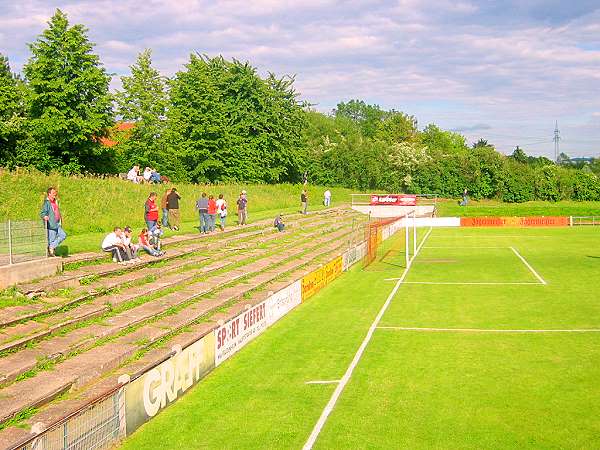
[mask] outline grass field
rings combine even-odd
[[[487,200],[473,201],[472,199],[466,207],[459,206],[459,200],[442,199],[437,203],[438,216],[469,217],[494,216],[600,216],[600,202],[594,202],[560,201],[556,202],[540,201],[535,201],[520,203],[505,203],[494,200]]]
[[[342,379],[374,320],[397,282],[398,288],[315,441],[314,448],[440,448],[447,449],[516,448],[600,448],[600,309],[598,279],[600,257],[597,228],[540,229],[472,229],[435,229],[424,239],[424,229],[420,232],[422,247],[402,282],[395,281],[404,273],[401,235],[387,241],[379,254],[387,255],[366,269],[355,267],[287,316],[217,369],[189,393],[125,441],[124,449],[175,448],[201,449],[260,448],[302,448],[338,384],[305,384],[309,381],[334,381]]]

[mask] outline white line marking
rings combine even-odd
[[[466,237],[469,238],[479,238],[483,239],[490,238],[551,238],[556,236],[546,235],[486,235],[488,234],[482,235],[465,235],[457,234],[455,235],[451,235],[443,236],[445,235],[436,236],[436,239],[453,239]]]
[[[530,285],[539,286],[543,284],[537,282],[437,282],[415,281],[405,281],[404,284],[410,284],[433,285]],[[398,280],[398,278],[388,278],[383,281],[393,281]]]
[[[575,333],[600,332],[600,329],[484,329],[462,328],[433,328],[411,327],[378,326],[378,329],[390,330],[409,331],[443,332],[462,332],[485,333]]]
[[[472,249],[476,250],[481,249],[506,249],[510,247],[502,246],[427,246],[423,248],[440,249]]]
[[[377,326],[407,274],[410,267],[405,268],[400,279],[399,279],[380,310],[370,327],[365,337],[346,371],[321,414],[310,435],[303,447],[303,450],[311,450],[335,405],[342,392],[349,381],[354,370],[361,358]],[[433,228],[430,228],[412,258],[416,257],[430,234]]]
[[[336,384],[340,382],[340,380],[314,380],[316,381],[310,381],[304,383],[306,384]]]
[[[547,283],[533,268],[525,259],[515,248],[511,246],[510,248],[516,255],[526,266],[539,281],[544,285],[548,284]]]

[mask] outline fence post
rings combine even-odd
[[[8,220],[8,238],[9,258],[9,265],[12,265],[13,263],[12,246],[12,237],[11,222],[12,221]]]
[[[572,228],[573,224],[573,216],[569,216],[569,222],[570,222],[569,224]]]

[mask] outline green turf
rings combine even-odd
[[[318,449],[391,448],[600,448],[600,333],[523,333],[416,331],[378,328],[315,445]],[[335,385],[305,385],[304,381],[338,379],[343,375],[373,320],[395,283],[384,279],[399,277],[403,270],[402,235],[385,242],[378,261],[366,270],[356,267],[309,300],[213,372],[185,396],[125,441],[124,449],[171,448],[301,448],[334,390]],[[515,248],[548,284],[496,285],[402,284],[379,326],[498,329],[565,329],[600,328],[600,305],[596,280],[600,271],[600,249],[597,245],[598,228],[529,229],[472,229],[433,229],[408,274],[405,281],[533,283],[539,282],[509,247]]]
[[[442,217],[446,216],[453,217],[509,216],[600,216],[600,202],[594,201],[587,202],[567,201],[550,202],[546,201],[535,201],[520,203],[506,203],[495,200],[490,200],[470,201],[466,207],[459,206],[460,200],[442,199],[437,202],[437,216]]]

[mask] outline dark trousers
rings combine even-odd
[[[129,260],[127,253],[123,247],[117,246],[111,246],[102,249],[106,252],[111,252],[114,258],[116,258],[118,262],[121,262]]]

